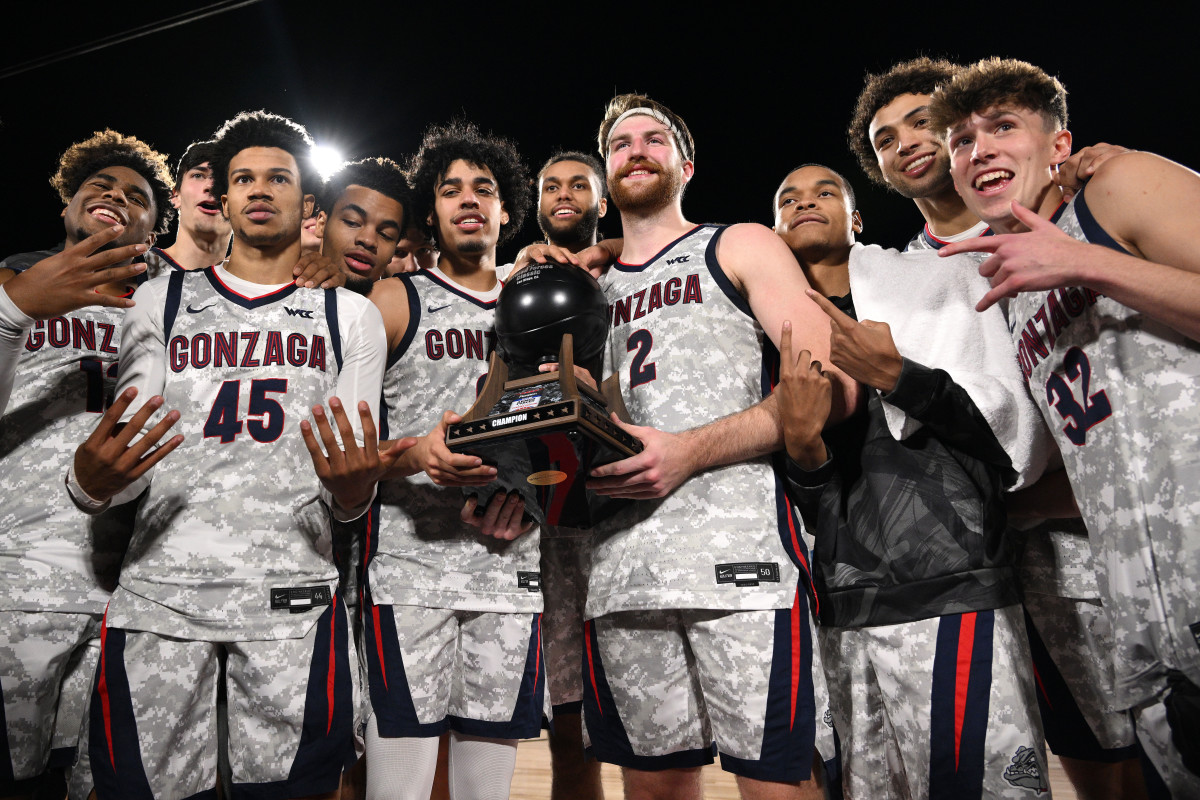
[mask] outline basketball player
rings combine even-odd
[[[127,299],[146,266],[130,263],[167,229],[173,212],[169,204],[170,176],[165,157],[134,137],[106,130],[65,150],[51,181],[64,203],[65,242],[61,250],[27,268],[0,270],[0,409],[0,577],[0,668],[5,736],[0,745],[0,797],[31,796],[42,773],[73,766],[98,648],[99,624],[115,580],[125,542],[120,521],[112,514],[89,520],[69,505],[61,481],[75,443],[86,436],[110,398],[115,379],[118,338]],[[73,793],[86,795],[91,783],[86,770],[76,770],[72,783]],[[14,266],[26,260],[20,256],[5,260]]]
[[[543,593],[547,601],[543,635],[547,676],[553,707],[553,725],[549,736],[552,773],[551,800],[591,800],[603,797],[599,762],[585,757],[582,736],[582,673],[583,615],[586,596],[591,543],[589,532],[556,527],[544,529],[541,545]],[[544,164],[538,176],[538,224],[548,243],[575,252],[596,244],[599,219],[607,212],[603,167],[593,155],[572,151],[556,153]],[[523,510],[519,495],[515,499],[518,513]]]
[[[115,434],[108,419],[76,453],[77,503],[102,507],[127,479],[120,462],[143,402],[153,397],[179,420],[179,453],[157,464],[102,630],[101,666],[93,697],[90,743],[98,797],[189,795],[212,790],[216,782],[214,698],[218,680],[228,689],[228,760],[233,784],[267,788],[278,797],[335,797],[343,768],[352,761],[354,655],[331,554],[329,512],[347,520],[364,511],[374,495],[374,483],[361,478],[398,453],[397,446],[377,453],[370,423],[381,386],[386,346],[379,314],[367,300],[344,290],[301,290],[292,281],[308,187],[316,182],[306,163],[312,140],[300,125],[267,112],[246,112],[219,129],[213,159],[214,190],[235,233],[229,262],[201,271],[177,271],[140,289],[123,335],[120,388],[138,391],[123,420],[132,422]],[[311,407],[329,453],[319,484],[304,448]],[[329,430],[322,404],[328,401],[335,414],[348,407],[355,422],[339,426],[344,454]],[[340,456],[371,456],[355,475]]]
[[[493,346],[492,319],[500,287],[496,274],[496,246],[520,228],[529,203],[527,174],[513,146],[463,122],[428,130],[410,169],[417,217],[429,226],[440,250],[437,266],[381,282],[371,291],[398,295],[388,302],[403,334],[390,352],[384,390],[384,435],[414,429],[431,431],[403,456],[389,480],[382,481],[368,534],[365,625],[373,716],[367,727],[368,798],[427,798],[432,784],[440,734],[449,729],[450,796],[508,797],[517,739],[538,736],[545,695],[540,633],[542,602],[538,578],[538,536],[536,530],[507,542],[486,537],[460,519],[462,496],[454,485],[491,483],[496,471],[477,458],[450,455],[444,443],[445,426],[459,418],[445,409],[465,410],[473,402]]]
[[[828,338],[824,320],[802,294],[808,283],[781,241],[760,225],[695,226],[683,217],[680,198],[694,171],[694,144],[682,120],[663,105],[643,96],[623,94],[611,101],[598,137],[612,202],[622,214],[624,255],[601,280],[614,311],[609,356],[624,385],[629,413],[646,427],[626,426],[646,447],[640,455],[594,470],[590,488],[640,501],[595,531],[592,570],[588,586],[585,702],[586,735],[592,755],[623,766],[627,797],[698,796],[700,767],[720,751],[724,768],[736,774],[743,797],[817,795],[810,778],[814,730],[807,589],[799,584],[807,553],[786,527],[790,508],[765,455],[781,445],[773,400],[758,402],[771,388],[762,350],[786,318],[794,321],[803,339],[823,354]],[[851,407],[853,403],[840,388],[834,406]]]
[[[845,178],[821,165],[804,165],[786,176],[775,197],[776,230],[802,264],[832,321],[831,362],[871,388],[865,412],[827,431],[831,461],[821,440],[824,404],[793,401],[791,377],[821,384],[819,369],[787,352],[780,401],[788,452],[793,461],[788,473],[810,531],[815,534],[815,579],[821,604],[821,638],[834,716],[843,741],[844,783],[849,797],[1015,797],[1046,788],[1045,756],[1010,540],[1006,533],[1003,488],[1017,480],[1027,444],[998,441],[989,420],[1038,419],[1002,346],[1008,333],[998,310],[984,318],[972,313],[968,294],[955,295],[953,269],[968,270],[971,264],[941,264],[930,253],[908,255],[854,245],[863,223]],[[966,331],[974,349],[929,348],[899,323],[922,316],[928,293],[948,320],[956,298],[972,327]],[[890,316],[898,346],[885,322],[854,322],[855,301]],[[916,428],[900,439],[893,433],[888,409],[906,414]],[[893,297],[891,306],[877,301],[882,293]],[[865,298],[850,299],[852,283]]]
[[[1057,514],[1078,517],[1060,466],[1037,487],[1010,498],[1010,511],[1023,542],[1020,572],[1034,663],[1040,678],[1038,697],[1048,744],[1083,797],[1108,797],[1120,789],[1129,797],[1139,797],[1143,783],[1131,716],[1111,708],[1110,698],[1114,680],[1109,657],[1113,648],[1111,629],[1102,609],[1086,530],[1078,519],[1045,521],[1051,509],[1019,508],[1031,496],[1046,496],[1065,508]],[[947,243],[989,233],[989,228],[970,211],[954,187],[943,135],[929,124],[929,97],[938,84],[948,81],[961,67],[950,62],[922,57],[895,65],[882,74],[868,76],[848,130],[848,140],[867,176],[913,201],[925,220],[924,228],[910,242],[907,249],[937,249]],[[1073,193],[1107,158],[1127,150],[1101,143],[1072,156],[1055,175],[1055,181]],[[1028,519],[1022,523],[1015,517],[1022,512]]]
[[[1182,746],[1195,746],[1195,737],[1169,732],[1163,700],[1170,708],[1200,680],[1200,647],[1193,633],[1200,618],[1200,540],[1191,519],[1197,508],[1194,452],[1200,427],[1191,396],[1200,370],[1198,306],[1200,261],[1190,243],[1195,234],[1200,180],[1194,172],[1148,153],[1127,153],[1099,167],[1086,188],[1065,204],[1049,173],[1071,153],[1064,87],[1033,64],[990,58],[966,69],[932,95],[931,123],[947,133],[952,177],[967,206],[994,229],[996,236],[949,245],[941,251],[991,253],[979,270],[993,285],[977,306],[982,309],[1007,296],[1013,340],[1027,383],[1057,441],[1085,524],[1093,538],[1100,590],[1116,636],[1116,707],[1133,709],[1141,743],[1170,789],[1180,796],[1200,795],[1200,762],[1189,772],[1180,762]]]
[[[437,263],[437,250],[428,240],[424,232],[418,224],[414,221],[405,232],[404,236],[397,246],[395,255],[385,271],[388,277],[403,273],[415,272],[420,269],[429,269]]]
[[[209,141],[193,142],[180,158],[175,174],[175,183],[170,202],[179,214],[175,242],[167,248],[154,247],[145,256],[151,278],[164,274],[173,269],[201,269],[223,261],[228,250],[231,231],[229,221],[222,215],[219,202],[212,192],[213,183],[211,165],[213,143]]]

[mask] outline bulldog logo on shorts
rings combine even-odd
[[[1038,762],[1035,750],[1030,747],[1020,746],[1012,758],[1012,763],[1005,769],[1003,776],[1009,783],[1015,786],[1032,789],[1039,794],[1050,789],[1043,777],[1041,766]]]

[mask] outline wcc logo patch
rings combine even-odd
[[[1028,747],[1020,746],[1012,758],[1010,765],[1006,767],[1003,776],[1011,785],[1034,790],[1038,794],[1049,791],[1049,787],[1044,777],[1042,768],[1037,759],[1035,749]]]

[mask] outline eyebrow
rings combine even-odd
[[[544,183],[549,182],[564,183],[578,181],[582,181],[586,182],[590,181],[591,176],[586,174],[577,174],[564,179],[559,177],[547,176],[542,179]]]
[[[823,178],[816,181],[814,185],[819,186],[832,186],[838,189],[839,192],[844,192],[843,188],[837,180],[830,178]],[[776,203],[786,195],[798,193],[801,187],[791,186],[784,186],[776,195]]]
[[[285,174],[289,176],[293,176],[293,171],[286,167],[272,167],[267,170],[268,173],[272,175],[279,174]],[[242,167],[231,170],[230,174],[235,175],[247,173],[253,173],[250,167]]]
[[[134,194],[149,201],[150,195],[134,184],[120,181],[115,176],[103,172],[99,172],[92,176],[94,178],[100,178],[117,185],[121,185],[122,191],[126,194]]]

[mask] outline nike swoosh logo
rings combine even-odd
[[[199,313],[215,306],[215,302],[210,304],[199,308],[194,308],[189,304],[186,309],[188,313]]]
[[[439,306],[427,306],[427,310],[430,314],[450,307],[451,303]]]

